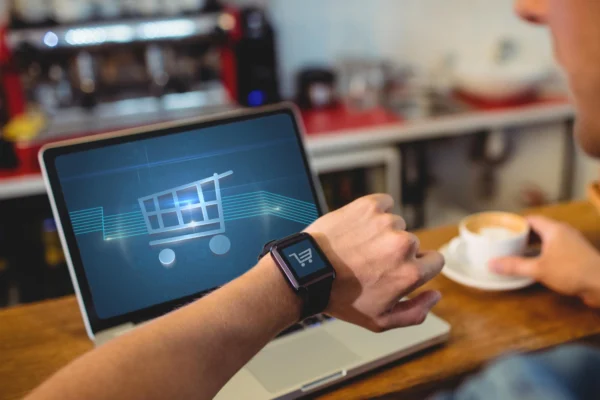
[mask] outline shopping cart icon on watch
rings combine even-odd
[[[138,199],[146,225],[148,233],[153,236],[159,236],[154,240],[150,241],[150,246],[160,246],[178,243],[184,241],[212,236],[209,245],[211,251],[216,255],[223,255],[229,252],[231,245],[229,238],[225,234],[225,225],[220,185],[221,180],[233,174],[233,170],[220,174],[215,173],[210,177],[147,196]],[[174,250],[166,248],[159,253],[159,260],[163,266],[168,268],[174,266],[176,258]],[[172,233],[178,233],[171,237]]]
[[[312,257],[312,251],[310,248],[306,250],[298,253],[292,253],[291,252],[290,257],[295,257],[299,264],[300,263],[301,267],[305,267],[307,262],[308,263],[312,263],[313,262]]]

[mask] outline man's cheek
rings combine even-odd
[[[600,124],[593,115],[589,115],[582,111],[578,116],[575,127],[576,138],[581,148],[589,155],[596,158],[600,157]]]

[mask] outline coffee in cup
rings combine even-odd
[[[488,264],[493,259],[508,256],[522,256],[526,251],[530,227],[526,219],[520,215],[504,212],[486,212],[472,215],[462,220],[459,226],[460,240],[456,240],[453,251],[458,251],[458,246],[472,268],[482,274],[492,274],[488,269]]]

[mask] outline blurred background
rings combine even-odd
[[[490,209],[511,211],[584,197],[586,184],[598,177],[598,166],[575,147],[571,134],[574,115],[562,75],[554,63],[547,29],[525,25],[513,13],[511,0],[204,0],[0,0],[0,307],[61,296],[73,291],[36,159],[39,147],[52,141],[244,107],[255,107],[290,99],[300,107],[310,159],[322,183],[330,210],[336,209],[367,193],[388,192],[396,199],[397,209],[414,229],[454,223],[470,213]]]

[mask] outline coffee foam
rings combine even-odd
[[[505,240],[513,238],[519,235],[512,230],[506,228],[501,226],[490,226],[486,227],[480,229],[479,234],[481,236],[491,240]]]
[[[515,214],[499,212],[485,212],[487,213],[476,214],[471,216],[464,220],[463,225],[467,230],[473,233],[481,234],[482,230],[490,228],[503,228],[503,229],[511,232],[511,236],[525,232],[529,229],[527,221],[522,217]]]

